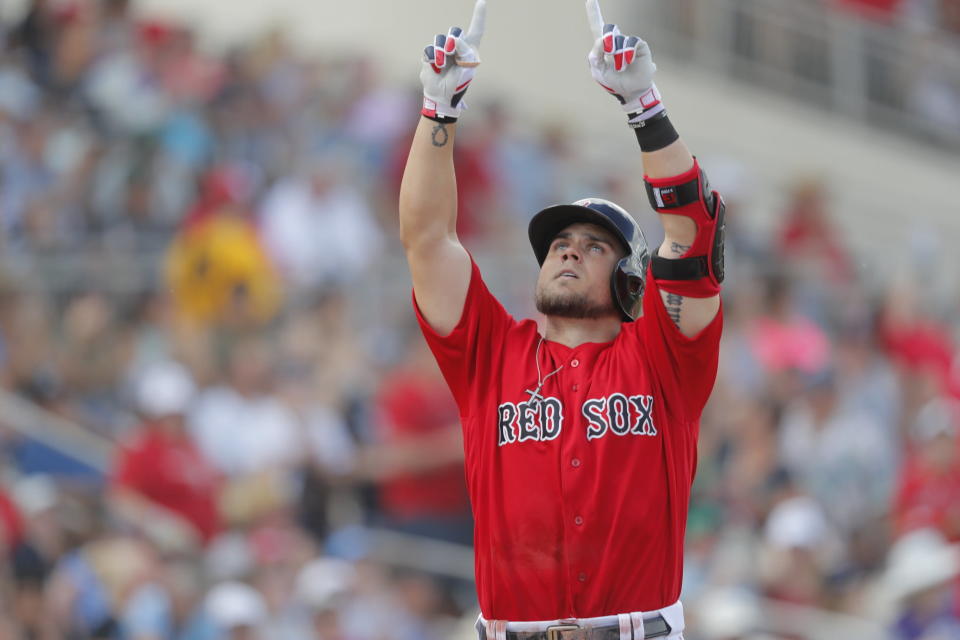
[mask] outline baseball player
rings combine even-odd
[[[539,268],[535,304],[545,318],[543,335],[533,320],[515,320],[489,292],[474,261],[457,239],[453,148],[464,97],[478,66],[486,0],[477,0],[469,30],[452,28],[425,48],[420,76],[424,89],[423,108],[404,174],[399,202],[401,235],[412,275],[416,313],[429,345],[458,404],[463,425],[467,478],[475,519],[476,580],[481,613],[477,626],[480,640],[538,640],[682,638],[684,619],[680,602],[683,541],[690,489],[694,477],[700,414],[714,384],[722,324],[719,294],[723,273],[723,205],[671,123],[653,79],[656,68],[647,43],[604,22],[597,0],[587,0],[587,14],[595,43],[587,58],[593,78],[620,103],[639,142],[648,194],[665,227],[665,241],[651,253],[635,220],[621,206],[595,197],[549,207],[532,216],[528,233]]]

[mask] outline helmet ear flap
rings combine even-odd
[[[620,260],[615,267],[611,276],[611,291],[613,299],[625,321],[634,321],[642,314],[642,303],[645,287],[646,265],[650,260],[645,250],[642,256],[629,255]]]

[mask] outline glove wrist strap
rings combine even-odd
[[[641,123],[655,116],[664,110],[660,94],[655,84],[648,89],[633,100],[623,106],[628,115],[628,122],[630,126],[635,128],[641,126]]]
[[[445,108],[436,101],[424,96],[423,101],[423,106],[421,110],[421,115],[436,122],[448,124],[457,122],[458,117],[453,115],[447,115],[451,111],[459,113],[459,109],[451,108]]]

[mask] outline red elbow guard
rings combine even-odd
[[[725,205],[719,193],[710,189],[706,177],[696,160],[689,171],[674,177],[657,179],[645,178],[646,187],[651,206],[660,214],[681,215],[690,217],[697,225],[697,235],[690,249],[679,258],[669,259],[658,256],[658,250],[653,252],[651,270],[661,289],[680,295],[699,298],[710,297],[719,293],[724,276],[724,255]]]

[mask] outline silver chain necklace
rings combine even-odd
[[[540,392],[546,380],[563,369],[564,365],[560,366],[545,376],[541,378],[541,371],[539,363],[539,349],[545,340],[541,335],[535,353],[535,362],[537,370],[538,383],[535,390],[525,390],[525,393],[531,396],[529,403],[538,407],[544,399]]]

